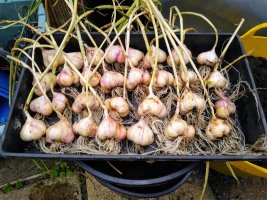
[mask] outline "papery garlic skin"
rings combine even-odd
[[[105,60],[106,62],[110,64],[117,63],[121,64],[125,63],[125,56],[122,49],[120,45],[113,45],[113,47],[112,45],[108,51],[106,50],[108,49],[105,50],[107,54],[106,53]]]
[[[126,135],[127,135],[125,127],[121,124],[112,119],[110,116],[106,115],[101,122],[99,126],[96,134],[99,139],[101,140],[105,140],[116,139],[117,141],[121,141],[125,139]]]
[[[102,92],[105,93],[110,93],[112,89],[118,87],[123,86],[124,80],[124,79],[123,75],[117,72],[111,71],[106,71],[102,76],[100,80],[100,84]]]
[[[73,132],[72,125],[66,118],[62,119],[58,122],[49,127],[48,128],[46,131],[46,140],[48,143],[52,143],[52,141],[62,142],[66,144],[67,144],[71,143],[74,139],[74,137],[75,137]]]
[[[51,87],[50,80],[50,76],[51,78],[52,73],[49,73],[45,74],[45,75],[41,81],[40,80],[40,79],[42,75],[41,73],[37,72],[36,73],[36,78],[38,79],[41,86],[44,91],[46,92],[50,91]],[[37,84],[34,90],[34,92],[37,96],[41,96],[42,94],[42,92],[38,84]],[[35,85],[36,81],[36,80],[34,77],[32,84],[33,85]],[[54,85],[56,83],[55,81]]]
[[[138,108],[138,112],[139,116],[142,116],[151,115],[155,116],[159,118],[163,118],[166,117],[167,113],[167,111],[166,107],[161,101],[158,97],[152,94],[151,94],[147,96],[144,101],[140,104]]]
[[[183,88],[184,88],[185,84],[182,79],[181,79],[179,75],[177,75],[178,81],[178,87],[180,92]],[[174,86],[176,89],[177,85],[176,80],[174,80],[173,84],[173,88]]]
[[[129,48],[128,56],[129,62],[132,64],[129,66],[136,67],[138,65],[140,61],[144,58],[144,54],[143,52],[133,48]]]
[[[129,106],[127,102],[124,98],[120,97],[114,97],[106,99],[104,103],[105,103],[106,106],[109,111],[114,111],[121,117],[126,117],[129,113]]]
[[[181,97],[180,106],[180,114],[184,115],[186,114],[195,108],[199,111],[201,112],[205,109],[206,103],[206,101],[199,95],[188,90],[185,90]]]
[[[174,80],[174,76],[169,72],[164,70],[157,70],[156,73],[154,81],[154,85],[153,86],[157,88],[162,88],[164,87],[173,85]]]
[[[55,55],[57,51],[54,49],[50,49],[52,50],[42,50],[42,54],[44,66],[47,67],[48,67]],[[58,56],[58,57],[54,64],[56,66],[64,64],[65,61],[64,60],[62,53]]]
[[[151,77],[148,71],[143,71],[142,69],[136,68],[131,68],[131,69],[128,75],[127,82],[126,80],[126,85],[127,89],[132,90],[136,88],[137,86],[142,84],[147,85],[150,83]]]
[[[150,48],[151,54],[148,53],[150,52],[147,52],[143,60],[143,66],[146,68],[152,68],[153,63],[154,65],[156,54],[156,47],[154,45],[150,46]],[[158,62],[156,63],[162,63],[166,61],[167,57],[166,53],[161,49],[159,47],[158,52]]]
[[[66,87],[68,87],[74,84],[75,85],[77,85],[79,82],[79,76],[73,71],[72,70],[67,64],[65,64],[61,72],[57,75],[57,79],[56,79],[58,84],[61,86]]]
[[[72,105],[72,110],[77,114],[81,113],[83,109],[84,110],[87,106],[87,102],[88,103],[88,107],[93,110],[96,110],[99,106],[100,105],[98,101],[95,96],[91,93],[89,91],[88,96],[88,102],[86,98],[86,94],[87,93],[83,92],[76,97],[74,103]]]
[[[134,142],[135,144],[143,146],[147,146],[153,143],[154,141],[154,135],[151,129],[150,128],[142,118],[137,123],[132,125],[127,131],[127,139]]]
[[[218,116],[220,118],[226,118],[230,116],[230,114],[232,114],[236,112],[236,108],[235,104],[228,99],[222,99],[218,100],[215,104],[216,112],[216,116]]]
[[[195,83],[198,79],[198,78],[195,72],[191,70],[188,70],[188,79],[190,84],[191,84]],[[181,70],[181,78],[185,83],[186,81],[185,72],[184,74],[183,70]]]
[[[100,82],[101,76],[99,72],[98,74],[97,70],[91,78],[92,71],[87,67],[84,67],[82,74],[85,79],[86,80],[90,78],[88,77],[91,77],[89,81],[87,82],[93,87],[97,86]],[[81,79],[80,82],[81,85],[84,86],[87,84]]]
[[[214,117],[213,117],[206,128],[206,136],[212,141],[217,140],[215,139],[221,138],[225,135],[228,135],[230,133],[231,129],[230,125],[228,123],[227,124],[225,120]]]
[[[43,96],[38,97],[31,101],[30,106],[30,110],[34,112],[36,112],[44,116],[48,116],[52,114],[53,113],[53,109],[48,101],[45,96],[41,95]]]
[[[170,139],[174,139],[178,137],[178,136],[182,136],[187,129],[188,125],[187,122],[180,118],[180,117],[176,115],[172,117],[172,118],[168,123],[164,133],[167,138]]]
[[[206,65],[211,67],[215,67],[215,66],[219,61],[218,57],[215,51],[215,49],[212,49],[212,50],[200,53],[197,57],[197,62],[201,65]]]
[[[207,84],[209,88],[226,88],[228,85],[228,80],[224,77],[222,73],[218,71],[212,71],[214,72],[210,73],[206,79],[206,84]]]
[[[174,62],[176,66],[180,65],[181,61],[180,63],[180,58],[176,50],[174,48],[171,52]],[[186,64],[190,63],[189,62],[189,59],[186,54],[181,48],[182,47],[178,47],[178,49],[182,56],[185,63]],[[183,44],[183,46],[186,50],[186,51],[190,58],[192,58],[192,54],[190,50],[189,50],[185,44]],[[172,66],[170,54],[167,59],[167,64],[170,66]]]
[[[83,57],[81,52],[73,52],[69,53],[66,53],[67,58],[68,58],[73,65],[79,70],[81,69],[84,63]]]
[[[188,125],[187,129],[186,130],[183,134],[184,138],[188,140],[194,139],[195,137],[195,129],[192,125]]]
[[[38,120],[33,118],[29,116],[27,116],[27,119],[20,132],[20,138],[24,141],[34,141],[42,138],[42,136],[44,136],[46,132],[46,128],[47,129],[45,124],[42,120]]]
[[[61,113],[64,111],[67,105],[68,101],[65,95],[61,93],[55,92],[53,94],[52,104],[54,105],[55,109]]]
[[[89,66],[92,62],[92,65],[97,66],[103,57],[104,55],[104,51],[102,49],[98,49],[94,47],[91,47],[85,46],[87,51],[86,54]],[[93,57],[95,56],[95,58]],[[93,59],[94,58],[94,61]]]
[[[74,133],[80,135],[84,137],[94,137],[97,131],[98,127],[93,118],[88,116],[89,117],[86,117],[73,124],[73,129]]]

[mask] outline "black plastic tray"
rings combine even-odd
[[[41,152],[30,143],[24,142],[20,139],[19,133],[22,125],[25,121],[25,117],[23,113],[23,106],[25,102],[31,86],[32,78],[31,73],[27,70],[23,70],[19,81],[15,96],[4,132],[2,139],[0,142],[0,155],[7,157],[20,157],[43,158],[68,159],[83,160],[102,160],[100,159],[111,160],[190,160],[194,161],[199,160],[266,160],[267,156],[243,155],[218,155],[196,156],[189,156],[185,155],[181,156],[177,155],[136,155],[138,154],[126,155],[121,154],[117,155],[98,155],[76,154],[46,154]],[[261,104],[260,103],[257,91],[255,91],[254,94],[258,102],[258,108],[257,110],[255,99],[251,93],[248,93],[236,102],[237,108],[237,120],[239,127],[244,134],[246,144],[253,144],[262,134],[267,133],[267,126],[266,121]],[[188,33],[185,38],[185,43],[195,56],[204,51],[211,49],[214,43],[215,38],[214,34],[206,33]],[[248,82],[250,85],[252,90],[255,90],[255,84],[247,59],[238,62],[235,66],[243,80]],[[229,62],[235,59],[244,53],[243,47],[239,37],[235,37],[224,59]],[[142,35],[138,33],[133,33],[131,36],[131,47],[145,51],[145,46],[143,40]],[[230,38],[231,34],[224,33],[219,35],[219,42],[216,50],[219,55],[226,40]],[[71,39],[64,50],[65,52],[79,51],[79,45],[75,39]],[[238,79],[238,73],[233,69],[229,70],[231,83],[235,83]],[[43,66],[41,52],[38,48],[36,51],[36,61],[39,66]],[[103,36],[96,33],[91,33],[99,45],[103,40]],[[63,38],[64,34],[56,34],[55,37],[58,44]],[[83,39],[87,44],[92,45],[89,39],[83,34]],[[160,47],[165,50],[164,40],[160,40]],[[155,37],[152,32],[147,34],[149,40]],[[121,35],[122,41],[124,41],[124,35]],[[111,39],[115,36],[111,35]],[[44,41],[40,41],[41,43],[45,43]]]

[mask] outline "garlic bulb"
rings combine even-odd
[[[127,131],[127,139],[134,142],[134,143],[138,145],[145,146],[152,144],[154,141],[154,135],[151,129],[150,128],[143,119],[142,117],[138,122],[132,125]]]
[[[86,98],[86,94],[87,93],[83,92],[76,97],[74,103],[72,105],[72,110],[77,114],[81,113],[83,109],[85,109],[87,107],[87,103],[88,103],[88,107],[93,110],[96,110],[99,106],[100,105],[98,101],[95,96],[91,93],[89,91],[88,96],[88,102]]]
[[[107,93],[111,92],[112,89],[121,86],[123,86],[124,80],[124,79],[123,75],[117,72],[111,71],[106,71],[102,76],[100,80],[100,83],[101,89],[103,93]]]
[[[104,103],[105,103],[106,106],[109,111],[113,111],[117,112],[120,117],[126,117],[128,115],[129,111],[129,106],[125,99],[121,97],[114,97],[106,99]]]
[[[45,123],[41,120],[39,120],[35,119],[28,115],[27,118],[27,119],[20,132],[20,138],[24,141],[32,141],[40,139],[41,137],[45,135],[46,131],[46,127]]]
[[[102,140],[116,139],[116,140],[120,141],[125,139],[127,133],[125,127],[121,124],[112,119],[109,115],[104,115],[104,117],[102,121],[99,126],[96,134],[99,139]]]
[[[226,99],[221,99],[216,102],[215,105],[216,111],[216,115],[220,118],[226,118],[230,116],[230,114],[232,114],[236,112],[236,107],[234,103],[229,100],[230,99],[224,98]]]
[[[73,130],[75,134],[78,134],[85,137],[94,137],[97,131],[97,129],[98,127],[93,118],[88,116],[82,119],[77,122],[75,122],[73,126]]]
[[[66,53],[67,58],[68,58],[75,67],[79,70],[81,69],[84,63],[82,53],[80,52],[73,52],[69,53]]]
[[[177,66],[181,63],[180,60],[179,56],[176,50],[174,48],[171,52],[175,65],[177,65]],[[181,48],[179,45],[178,48],[179,51],[182,55],[183,59],[186,65],[187,64],[189,63],[189,60],[185,53]],[[183,46],[186,50],[186,51],[190,57],[191,58],[192,58],[192,54],[190,50],[189,50],[185,44],[183,44]],[[172,67],[171,60],[170,54],[167,59],[167,63],[170,67],[171,65]]]
[[[204,52],[200,53],[197,57],[197,62],[201,65],[206,65],[212,67],[214,67],[219,61],[219,60],[214,48],[209,51]]]
[[[45,96],[41,95],[43,96],[38,97],[31,101],[30,106],[30,110],[34,112],[36,112],[44,116],[48,116],[52,114],[53,113],[53,109],[48,101]]]
[[[91,79],[87,82],[93,87],[94,87],[98,85],[100,81],[101,77],[100,73],[97,72],[97,70],[91,78],[92,71],[87,67],[84,67],[83,70],[82,74],[83,76],[86,80],[90,78]],[[84,86],[87,84],[81,79],[80,82],[81,85]]]
[[[218,71],[214,71],[210,73],[206,79],[206,84],[207,84],[209,88],[224,88],[228,86],[228,80],[224,77],[222,73]]]
[[[177,76],[178,80],[178,86],[180,92],[183,88],[185,84],[180,77],[181,76]],[[177,87],[176,79],[175,81],[174,79],[173,86],[176,87]]]
[[[180,114],[184,115],[186,114],[195,108],[199,111],[201,112],[205,109],[206,103],[204,99],[200,96],[199,95],[188,90],[185,90],[182,95],[181,97],[180,106]]]
[[[191,84],[195,83],[198,79],[198,78],[195,72],[191,70],[188,70],[188,79],[190,84]],[[183,70],[181,70],[181,78],[185,83],[186,81],[185,72],[184,74]]]
[[[195,129],[192,125],[188,125],[187,129],[186,130],[183,135],[185,139],[190,140],[194,138],[195,136]]]
[[[46,140],[48,143],[52,143],[52,141],[62,142],[66,144],[67,144],[71,143],[74,139],[74,135],[72,127],[72,125],[65,117],[58,122],[49,127],[48,128],[46,131]]]
[[[151,78],[151,77],[148,71],[143,71],[142,69],[136,68],[131,68],[130,72],[129,72],[126,84],[127,89],[131,90],[135,89],[138,85],[142,84],[147,85],[149,85]]]
[[[101,60],[104,55],[104,51],[102,49],[98,49],[94,47],[88,47],[87,45],[85,46],[87,51],[86,53],[87,59],[89,64],[91,64],[92,60],[93,61],[93,65],[95,66],[98,65],[98,64]],[[93,57],[95,56],[95,58]],[[94,61],[93,59],[94,58]]]
[[[206,134],[208,138],[212,141],[216,140],[217,138],[221,138],[225,135],[228,135],[231,129],[230,125],[229,124],[225,122],[225,120],[214,117],[211,120],[206,128]]]
[[[108,51],[106,50],[108,49],[105,50],[107,53],[105,57],[105,61],[110,64],[117,63],[121,64],[125,63],[125,56],[122,49],[120,45],[113,45],[113,47],[112,45]]]
[[[54,91],[53,96],[52,103],[57,111],[61,112],[62,113],[65,109],[67,105],[68,101],[65,95],[61,93],[55,92]]]
[[[153,65],[155,61],[156,52],[156,48],[153,44],[151,47],[150,45],[150,51],[152,52],[147,52],[143,60],[143,64],[145,68],[152,68]],[[167,56],[165,52],[159,48],[158,51],[158,62],[156,63],[162,63],[166,61]]]
[[[168,86],[174,85],[173,84],[174,80],[174,76],[169,72],[164,70],[157,70],[156,73],[154,81],[154,87],[161,88]]]
[[[42,50],[43,64],[44,62],[45,67],[48,67],[50,63],[54,57],[57,51],[54,49],[50,49],[52,50]],[[54,64],[56,66],[64,64],[65,60],[64,62],[64,59],[62,55],[62,52],[58,57]]]
[[[182,136],[187,129],[188,125],[186,121],[185,121],[178,116],[176,115],[174,115],[168,123],[164,133],[167,138],[170,139],[174,139],[178,137],[178,136]]]
[[[50,91],[51,87],[50,82],[50,78],[52,74],[53,73],[48,73],[44,75],[43,79],[40,82],[40,79],[42,75],[41,73],[37,72],[36,73],[36,77],[39,81],[42,88],[45,92]],[[41,90],[39,86],[40,85],[36,85],[35,90],[34,88],[34,92],[37,96],[41,96],[42,94]],[[36,83],[36,79],[34,77],[32,84],[34,85]]]
[[[131,64],[130,66],[134,67],[138,65],[140,61],[144,58],[144,54],[143,52],[133,48],[129,48],[128,57],[129,61]]]
[[[195,129],[192,125],[188,125],[187,122],[180,118],[180,116],[176,115],[174,115],[170,121],[168,123],[164,133],[167,138],[171,140],[176,138],[179,136],[183,136],[183,138],[188,139],[193,139],[195,135]]]
[[[67,87],[68,87],[74,84],[75,85],[77,85],[79,82],[79,78],[77,74],[73,71],[71,69],[67,64],[65,64],[62,70],[57,76],[57,82],[60,86]]]
[[[167,111],[166,107],[161,101],[158,97],[153,94],[151,94],[147,96],[143,102],[139,105],[138,109],[138,113],[140,116],[151,115],[155,116],[159,118],[163,118],[166,117],[167,113]]]

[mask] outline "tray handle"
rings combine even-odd
[[[256,32],[262,29],[266,29],[267,27],[267,22],[260,24],[252,28],[243,35],[241,37],[242,39],[253,38]],[[262,37],[264,36],[259,36]]]

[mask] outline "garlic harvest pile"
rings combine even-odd
[[[84,17],[90,15],[90,10],[82,15],[77,10],[74,2],[68,5],[72,15],[61,42],[52,34],[54,30],[47,26],[48,33],[40,34],[36,42],[27,39],[27,43],[33,43],[33,52],[38,53],[35,49],[41,49],[44,62],[34,62],[37,57],[33,57],[31,64],[20,62],[13,58],[13,61],[18,63],[30,71],[34,75],[32,92],[28,97],[24,107],[27,119],[21,131],[21,139],[25,141],[33,141],[42,151],[54,153],[70,153],[107,154],[129,153],[194,155],[225,152],[229,153],[236,149],[242,139],[241,135],[234,123],[234,118],[236,110],[235,100],[240,98],[237,83],[230,83],[228,66],[224,69],[225,62],[224,56],[232,40],[232,36],[220,55],[217,55],[218,34],[215,27],[214,47],[210,48],[194,46],[187,34],[192,28],[184,29],[182,16],[191,15],[200,17],[210,24],[209,20],[198,13],[188,12],[179,12],[174,7],[170,14],[169,21],[163,18],[154,0],[141,0],[136,2],[126,11],[115,1],[111,1],[115,5],[111,23],[101,27],[95,26]],[[180,22],[179,30],[174,27],[178,18]],[[99,34],[91,34],[91,30],[99,32]],[[27,134],[25,130],[31,130],[33,134]],[[145,33],[152,28],[153,34]],[[117,15],[128,15],[120,19]],[[144,17],[147,23],[141,23]],[[44,39],[47,44],[41,44]],[[225,149],[221,148],[226,145]]]

